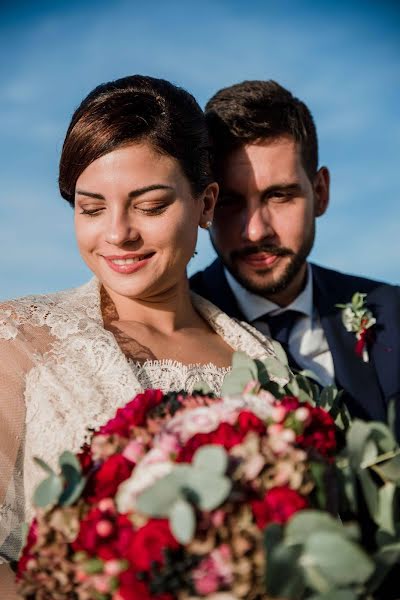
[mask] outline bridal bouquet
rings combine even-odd
[[[244,357],[236,358],[236,367],[227,382],[228,395],[218,399],[204,392],[190,395],[149,390],[135,397],[98,431],[77,456],[65,451],[60,458],[58,474],[40,461],[48,476],[36,490],[37,515],[30,528],[18,568],[19,590],[23,597],[41,600],[161,600],[205,598],[225,599],[306,598],[325,600],[359,598],[370,581],[381,580],[398,555],[398,538],[387,513],[379,535],[386,535],[386,555],[376,560],[359,542],[359,530],[353,520],[358,508],[350,505],[354,499],[356,460],[346,449],[343,419],[332,391],[319,396],[320,405],[331,396],[331,414],[306,395],[306,386],[299,376],[285,390],[266,380],[265,367]],[[369,440],[369,461],[375,465],[371,439],[363,430],[364,442]],[[341,521],[336,516],[343,506],[349,518]],[[381,465],[384,472],[392,457],[387,454]],[[358,441],[349,439],[360,455]],[[297,396],[287,393],[295,388]],[[243,378],[249,379],[243,390]],[[242,393],[234,393],[239,384]]]

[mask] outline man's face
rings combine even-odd
[[[329,174],[326,168],[320,169],[312,183],[309,179],[302,164],[298,145],[289,135],[240,147],[228,156],[223,166],[220,177],[220,193],[215,212],[211,238],[215,249],[230,272],[248,290],[268,298],[281,305],[288,305],[300,291],[304,281],[306,269],[306,259],[313,245],[315,232],[315,217],[324,213],[327,207],[329,193]]]

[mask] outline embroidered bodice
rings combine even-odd
[[[141,363],[125,356],[112,333],[104,327],[101,309],[99,281],[93,279],[88,283],[78,288],[49,295],[27,297],[0,304],[0,409],[1,413],[0,432],[0,558],[13,558],[13,550],[18,544],[11,532],[24,518],[32,517],[31,501],[34,489],[43,476],[43,472],[33,461],[33,456],[39,456],[53,467],[57,468],[57,458],[65,448],[76,453],[85,440],[88,426],[95,429],[112,417],[116,410],[145,388],[154,387],[167,391],[184,389],[191,392],[198,381],[205,381],[215,393],[219,393],[225,375],[229,369],[219,368],[212,364],[202,365],[186,365],[170,360],[148,360]],[[250,326],[233,320],[209,302],[194,294],[192,299],[196,309],[217,333],[235,350],[242,350],[254,358],[276,355],[271,342]]]

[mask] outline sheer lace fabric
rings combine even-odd
[[[112,333],[104,328],[101,307],[99,282],[95,279],[76,289],[45,296],[28,297],[0,304],[0,562],[15,559],[19,549],[18,527],[23,521],[32,518],[32,496],[35,487],[44,475],[32,458],[38,456],[57,469],[57,458],[65,448],[76,453],[85,440],[88,427],[97,428],[113,415],[117,407],[122,406],[137,393],[148,387],[157,387],[165,391],[185,389],[190,392],[198,381],[204,381],[218,394],[228,369],[219,368],[212,364],[202,365],[186,365],[173,361],[148,360],[143,363],[125,356]],[[271,342],[250,326],[233,320],[203,298],[193,294],[193,301],[197,310],[216,332],[235,350],[241,350],[253,357],[275,356]]]

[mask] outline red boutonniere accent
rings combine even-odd
[[[369,360],[367,344],[372,341],[372,328],[375,324],[376,320],[369,309],[365,307],[365,302],[366,294],[357,292],[352,297],[351,302],[344,304],[337,304],[337,308],[342,308],[342,321],[347,331],[355,333],[356,339],[355,352],[365,363]]]

